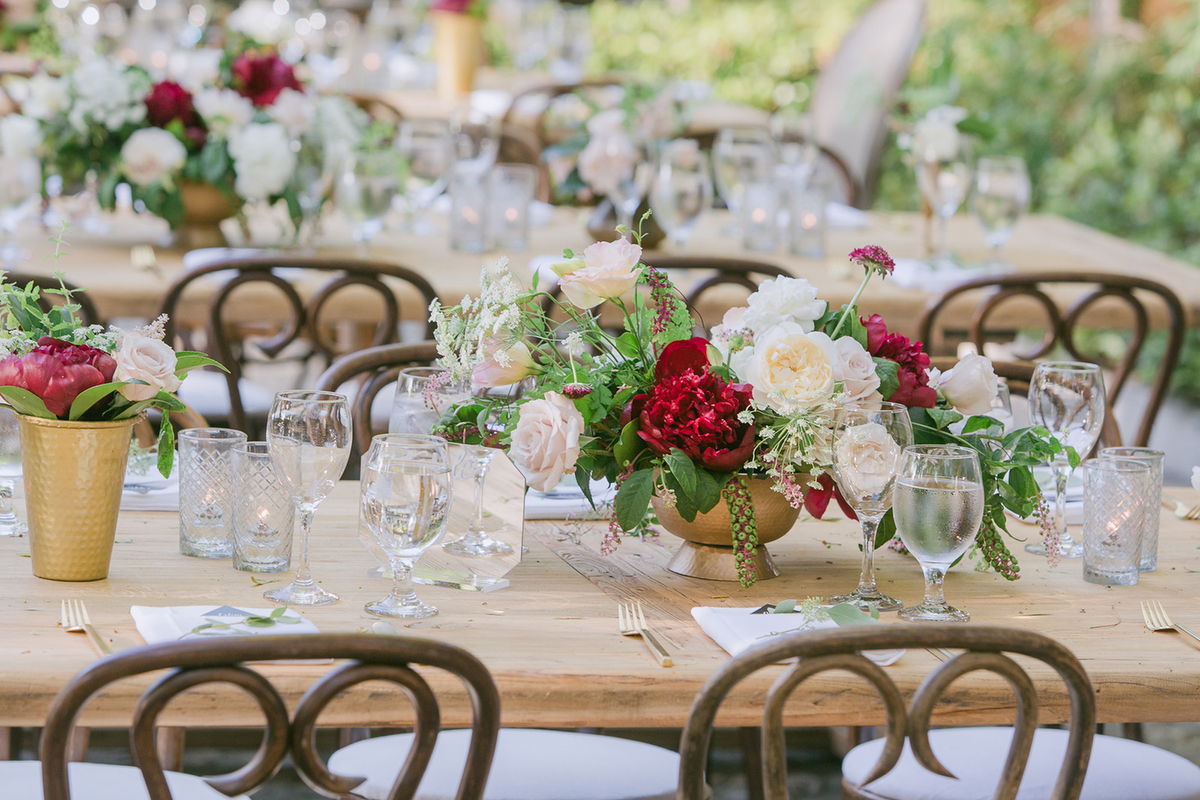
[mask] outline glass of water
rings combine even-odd
[[[36,157],[14,157],[2,156],[0,160],[0,227],[4,234],[4,243],[0,251],[0,262],[9,265],[30,258],[29,252],[14,243],[13,236],[20,225],[37,207],[41,201],[41,165]]]
[[[428,217],[428,210],[434,201],[448,187],[451,169],[454,159],[454,147],[449,124],[440,120],[405,120],[400,125],[396,140],[397,151],[408,161],[409,167],[406,177],[403,193],[409,207],[412,232],[420,236],[427,236],[433,233],[434,227]]]
[[[416,595],[411,578],[413,566],[422,553],[440,541],[444,534],[452,501],[453,483],[447,442],[439,437],[401,434],[385,434],[374,437],[364,461],[361,482],[361,502],[363,517],[375,543],[386,555],[392,568],[393,586],[387,598],[364,605],[366,611],[384,616],[406,618],[425,618],[437,614],[437,608],[420,600]]]
[[[975,539],[982,520],[984,496],[980,466],[976,452],[970,448],[950,445],[914,445],[906,448],[899,476],[894,489],[893,512],[898,532],[904,544],[921,565],[925,580],[924,600],[918,605],[902,609],[897,616],[908,621],[964,622],[970,619],[969,613],[945,604],[943,588],[945,573],[954,562],[963,555]]]
[[[713,145],[712,154],[715,183],[717,192],[735,218],[739,218],[746,191],[750,185],[767,183],[773,180],[775,169],[775,144],[769,130],[759,127],[736,127],[720,129]]]
[[[975,216],[985,231],[985,241],[990,253],[989,261],[993,264],[1002,264],[1001,250],[1010,237],[1019,218],[1027,209],[1030,203],[1031,185],[1024,160],[1019,157],[987,157],[978,159],[975,172],[974,189],[971,205]]]
[[[471,385],[466,382],[453,382],[449,380],[449,372],[443,368],[433,367],[413,367],[400,370],[396,383],[396,391],[388,429],[389,433],[418,434],[429,435],[450,407],[472,397]]]
[[[664,147],[651,190],[650,203],[655,219],[672,240],[681,248],[685,248],[696,221],[705,210],[711,207],[713,198],[713,184],[707,159],[695,140],[681,139],[672,141]]]
[[[28,532],[26,524],[20,521],[14,511],[13,502],[16,480],[22,476],[22,471],[19,426],[14,412],[8,406],[0,406],[0,537],[22,537]]]
[[[928,205],[937,221],[936,234],[930,258],[931,267],[953,266],[953,257],[949,249],[947,234],[948,221],[958,210],[966,198],[971,184],[971,168],[969,164],[969,154],[965,137],[959,136],[955,142],[943,149],[931,147],[914,151],[917,184],[921,197]]]
[[[384,227],[384,219],[391,207],[398,190],[402,167],[399,155],[391,150],[358,150],[346,156],[337,185],[336,198],[338,205],[353,225],[353,238],[361,250],[367,250],[371,241]]]
[[[297,245],[302,249],[310,250],[315,236],[318,216],[333,183],[337,159],[336,147],[332,147],[316,132],[311,131],[292,141],[292,149],[296,156],[294,179],[297,199],[301,208],[302,220],[296,232]]]

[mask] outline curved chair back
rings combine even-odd
[[[1051,800],[1076,800],[1081,790],[1095,733],[1096,712],[1094,691],[1080,662],[1066,647],[1039,633],[1002,627],[948,624],[860,626],[787,635],[756,645],[733,658],[711,676],[694,700],[681,740],[678,800],[701,800],[705,793],[705,769],[713,724],[722,701],[738,684],[765,669],[777,676],[765,694],[762,727],[762,749],[765,798],[783,800],[787,797],[784,733],[786,702],[805,680],[831,670],[849,672],[869,682],[883,700],[887,717],[887,737],[880,758],[862,785],[884,776],[898,763],[906,737],[919,764],[941,775],[950,775],[931,750],[928,739],[931,716],[937,701],[954,681],[970,672],[987,671],[1003,677],[1017,697],[1014,738],[995,798],[1015,798],[1030,750],[1037,721],[1038,696],[1031,678],[1007,653],[1025,656],[1050,666],[1064,682],[1069,700],[1070,725],[1067,749]],[[942,662],[920,685],[907,707],[897,686],[883,669],[862,655],[862,651],[901,648],[954,648],[968,651]],[[844,798],[872,797],[855,786],[843,783]],[[780,672],[774,665],[794,659]]]
[[[1096,362],[1112,372],[1106,384],[1108,407],[1114,406],[1145,345],[1153,306],[1148,306],[1144,299],[1154,297],[1165,313],[1167,340],[1155,373],[1150,395],[1132,444],[1146,447],[1156,417],[1169,389],[1170,380],[1178,362],[1187,325],[1184,308],[1175,293],[1161,284],[1141,278],[1119,275],[1082,274],[1069,272],[1043,272],[980,278],[951,289],[928,303],[918,324],[918,337],[932,349],[934,336],[945,333],[947,324],[940,319],[956,299],[965,294],[982,290],[984,294],[972,313],[966,329],[967,338],[982,352],[985,342],[999,340],[998,334],[1012,334],[1012,322],[1005,324],[1004,306],[1017,300],[1034,301],[1046,314],[1043,338],[1031,348],[1013,354],[1016,359],[1032,362],[1052,355],[1054,348],[1061,346],[1072,358]],[[1080,331],[1089,327],[1087,312],[1101,300],[1119,303],[1132,319],[1131,337],[1123,356],[1115,360],[1104,357],[1102,353],[1088,353],[1080,339]],[[1065,309],[1052,295],[1056,288],[1059,292],[1072,287],[1081,290]],[[988,326],[993,317],[998,325]]]
[[[352,425],[355,449],[358,455],[366,453],[374,432],[371,423],[371,410],[375,399],[383,387],[397,380],[400,370],[409,366],[429,365],[438,357],[436,342],[431,341],[409,344],[391,344],[372,347],[340,357],[318,378],[315,389],[334,392],[345,383],[356,378],[363,378],[352,405]]]
[[[96,306],[86,290],[65,281],[61,282],[55,277],[43,275],[8,271],[3,274],[6,281],[19,287],[24,287],[31,283],[42,291],[39,296],[39,306],[47,312],[53,307],[63,305],[65,301],[62,296],[54,293],[64,288],[71,292],[72,301],[80,306],[76,314],[82,325],[103,324]]]
[[[882,155],[887,133],[887,121],[924,33],[925,0],[880,0],[866,10],[844,38],[833,56],[816,77],[810,109],[815,122],[818,141],[836,155],[855,182],[853,205],[869,209],[873,200]]]
[[[326,335],[321,313],[334,295],[352,286],[372,291],[383,304],[383,316],[375,325],[370,346],[398,341],[403,304],[422,303],[419,315],[409,314],[408,318],[426,319],[428,304],[437,297],[432,286],[423,276],[408,268],[390,263],[351,259],[317,259],[275,256],[223,259],[199,266],[182,273],[166,292],[160,311],[171,316],[167,329],[167,342],[172,342],[177,332],[174,314],[185,292],[199,281],[216,273],[228,273],[232,276],[210,292],[205,332],[207,353],[229,369],[226,379],[230,398],[229,426],[248,431],[248,420],[238,388],[244,365],[249,361],[244,345],[248,337],[238,336],[229,302],[235,290],[249,286],[272,289],[282,310],[282,326],[265,337],[255,339],[255,349],[270,361],[299,341],[305,352],[304,358],[315,357],[329,364],[339,353],[339,346]],[[326,275],[329,279],[309,290],[278,273],[282,268]],[[403,298],[385,279],[406,283],[412,289]],[[432,336],[432,323],[425,322],[425,335]]]
[[[231,796],[252,791],[271,779],[289,753],[305,781],[327,796],[344,796],[364,779],[331,774],[315,748],[316,722],[321,711],[342,692],[366,681],[384,681],[399,687],[412,703],[415,728],[414,744],[389,795],[389,800],[413,797],[430,760],[441,723],[437,693],[413,665],[436,667],[462,679],[472,712],[472,735],[457,800],[478,800],[483,794],[499,731],[499,693],[486,667],[472,654],[456,646],[428,639],[354,634],[317,634],[250,637],[227,637],[156,644],[130,649],[89,664],[59,692],[52,704],[40,746],[45,800],[71,800],[68,784],[68,751],[72,730],[87,701],[115,681],[160,670],[170,670],[141,695],[134,713],[130,739],[134,763],[142,771],[151,800],[172,800],[155,745],[155,728],[158,715],[178,694],[204,684],[224,683],[239,687],[259,705],[266,719],[265,738],[249,764],[234,772],[204,779],[215,789]],[[249,662],[346,659],[307,690],[290,717],[283,697],[259,670],[246,667]]]
[[[550,143],[546,129],[546,114],[555,99],[568,94],[612,87],[623,87],[628,82],[610,78],[600,78],[563,84],[557,83],[535,86],[520,92],[513,99],[503,119],[504,127],[521,125],[521,119],[532,119],[532,131],[534,139],[539,149],[543,149]],[[544,105],[531,117],[522,117],[527,98],[544,97]]]

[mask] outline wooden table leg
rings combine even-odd
[[[765,800],[765,794],[763,778],[762,741],[761,729],[757,727],[740,727],[739,732],[739,740],[742,753],[747,789],[748,800]]]

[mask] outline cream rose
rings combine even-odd
[[[1192,469],[1191,480],[1191,484],[1194,490],[1198,493],[1200,493],[1200,466],[1194,466]]]
[[[557,486],[564,474],[573,473],[580,450],[579,441],[584,425],[583,417],[570,400],[554,391],[541,398],[521,405],[517,424],[513,432],[509,455],[524,475],[530,486],[538,491],[548,491]]]
[[[899,468],[902,449],[892,437],[885,426],[874,421],[846,428],[841,432],[835,444],[834,457],[839,483],[846,498],[877,499],[887,491]]]
[[[957,125],[968,116],[967,110],[954,106],[939,106],[928,112],[926,116],[915,125],[912,135],[912,143],[914,154],[918,159],[925,161],[948,161],[957,157],[960,145],[960,135]]]
[[[834,380],[841,383],[847,399],[857,401],[882,399],[878,391],[880,382],[873,359],[863,346],[854,337],[844,336],[834,342],[836,357],[834,364]]]
[[[473,382],[476,387],[495,387],[513,384],[532,374],[535,366],[531,353],[525,342],[518,340],[506,346],[499,339],[489,338],[484,341],[483,347],[486,354],[485,359],[474,366],[473,373]]]
[[[992,410],[992,404],[998,392],[998,381],[990,360],[986,357],[969,352],[953,368],[940,375],[937,384],[948,401],[963,415],[968,416],[989,414]]]
[[[788,409],[811,407],[831,398],[834,387],[834,366],[837,357],[833,342],[823,333],[809,333],[796,323],[786,322],[767,330],[761,338],[756,338],[754,346],[736,351],[730,358],[731,367],[742,380],[752,385],[754,400],[782,412]]]
[[[0,118],[0,155],[6,158],[27,158],[35,155],[38,148],[42,143],[43,137],[37,119],[19,114],[10,114]]]
[[[137,186],[146,186],[158,182],[184,166],[187,155],[186,148],[172,133],[160,128],[145,128],[135,131],[125,143],[120,152],[126,177]]]
[[[553,265],[552,269],[559,277],[559,282],[563,293],[572,304],[582,309],[591,309],[607,299],[620,297],[633,289],[640,275],[639,263],[642,249],[623,238],[614,242],[596,242],[585,250],[582,259],[576,258]]]
[[[620,131],[615,131],[593,136],[584,148],[579,154],[577,164],[580,178],[595,191],[608,196],[618,190],[621,181],[631,179],[639,160],[639,152],[630,137]]]
[[[153,397],[161,390],[172,392],[178,390],[182,381],[175,373],[177,362],[176,353],[161,340],[135,332],[126,333],[116,357],[117,367],[114,373],[114,381],[144,381],[146,384],[134,383],[121,387],[120,392],[129,401],[147,400]]]
[[[826,312],[826,302],[817,298],[817,288],[804,279],[783,277],[763,281],[747,301],[747,306],[742,316],[745,325],[757,335],[784,322],[796,323],[806,332],[814,331],[816,321]]]

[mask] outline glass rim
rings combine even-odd
[[[195,439],[199,440],[210,439],[214,440],[225,439],[233,439],[243,441],[248,440],[248,435],[243,431],[237,429],[218,427],[183,428],[178,434],[179,438]]]
[[[382,444],[386,444],[397,443],[403,440],[407,440],[418,446],[422,444],[429,446],[448,446],[449,442],[443,437],[430,434],[390,433],[375,434],[371,440],[372,445],[378,442]]]
[[[1039,362],[1035,368],[1035,372],[1044,368],[1052,368],[1058,371],[1071,372],[1102,372],[1099,365],[1091,362],[1075,361],[1061,360],[1063,361],[1047,361]]]
[[[1096,458],[1128,459],[1141,460],[1164,460],[1166,452],[1148,447],[1128,446],[1115,446],[1100,449]]]
[[[283,400],[292,402],[327,403],[349,402],[347,395],[341,393],[311,389],[297,389],[277,392],[273,402]]]
[[[1119,457],[1107,457],[1105,458],[1092,458],[1082,462],[1081,466],[1086,470],[1100,470],[1114,472],[1136,472],[1152,470],[1153,466],[1150,462],[1142,459]]]
[[[844,410],[854,409],[870,411],[891,411],[904,410],[907,414],[908,407],[903,404],[890,401],[877,401],[847,400],[838,403],[835,408],[835,413]]]
[[[978,452],[974,449],[963,445],[947,444],[914,444],[905,446],[901,456],[907,456],[911,454],[931,458],[940,458],[948,460],[956,460],[970,457],[978,460]]]
[[[236,452],[242,452],[253,455],[257,455],[261,452],[269,453],[269,443],[265,441],[257,440],[252,441],[249,440],[235,443],[232,449]]]

